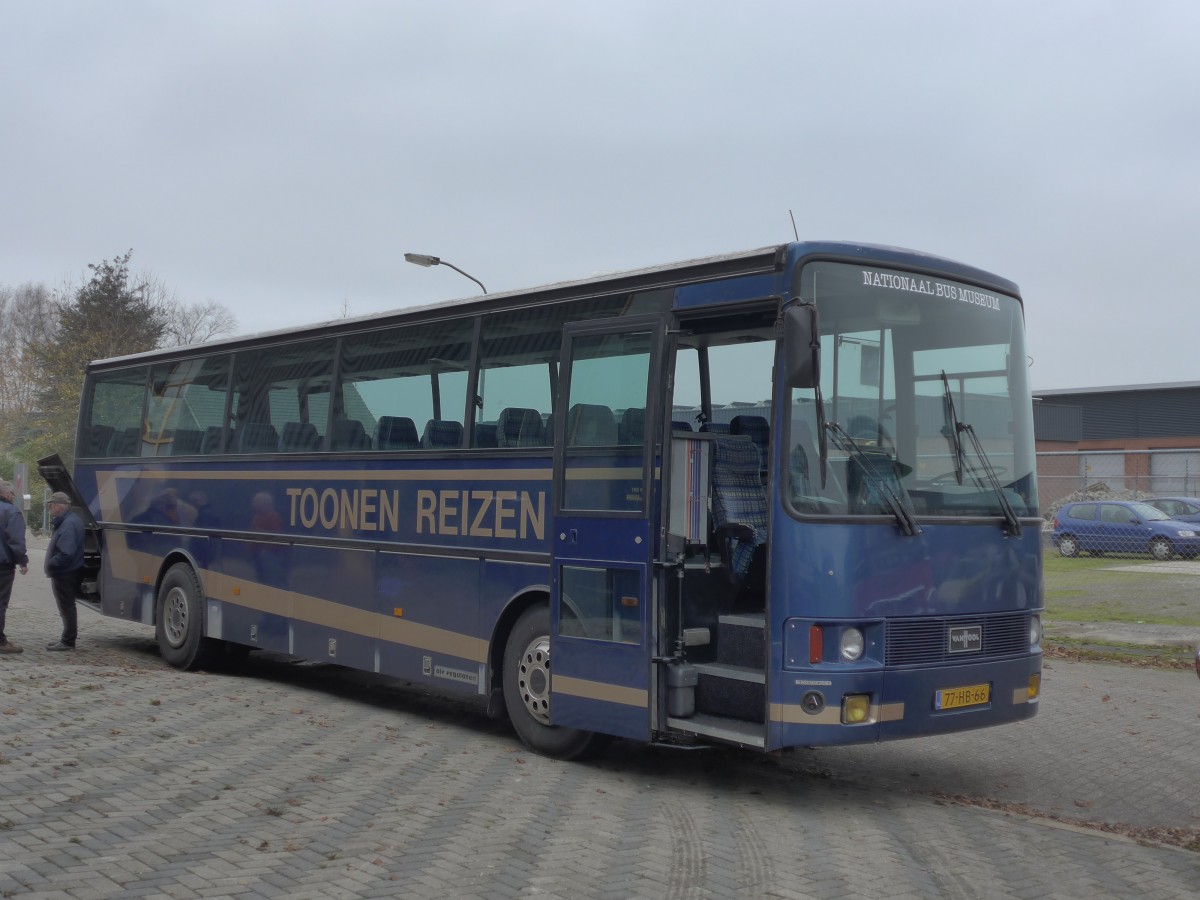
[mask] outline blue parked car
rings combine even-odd
[[[1158,509],[1174,519],[1187,522],[1200,523],[1200,498],[1190,497],[1166,497],[1145,500],[1144,502]]]
[[[1055,516],[1051,540],[1063,557],[1073,557],[1084,551],[1097,555],[1108,553],[1149,553],[1157,560],[1166,560],[1177,554],[1190,559],[1200,553],[1200,533],[1195,525],[1174,520],[1161,510],[1142,502],[1114,501],[1086,501],[1067,504]]]

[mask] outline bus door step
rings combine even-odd
[[[695,691],[695,709],[700,713],[734,719],[761,723],[765,717],[765,675],[763,670],[720,663],[696,663],[695,668],[698,676]]]
[[[735,719],[701,714],[697,714],[686,718],[668,718],[668,726],[693,736],[760,749],[765,746],[763,723],[752,723]]]
[[[717,662],[726,665],[761,670],[765,668],[766,652],[765,613],[742,613],[740,614],[726,614],[718,616],[717,639]]]

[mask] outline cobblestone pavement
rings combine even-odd
[[[526,752],[505,723],[487,720],[477,706],[331,667],[252,656],[240,673],[176,673],[159,659],[150,629],[108,620],[81,609],[81,641],[75,653],[45,652],[59,627],[45,579],[32,574],[18,580],[7,633],[27,651],[0,660],[0,895],[28,898],[199,897],[759,898],[1195,897],[1200,883],[1200,854],[1103,831],[1116,825],[1200,829],[1200,684],[1192,673],[1049,660],[1040,716],[1019,725],[934,739],[766,756],[744,752],[664,750],[617,742],[591,762],[560,763]]]

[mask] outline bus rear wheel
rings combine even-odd
[[[505,646],[502,677],[505,703],[510,720],[524,744],[542,755],[565,760],[578,758],[597,745],[599,736],[587,731],[550,725],[550,685],[551,673],[549,608],[541,603],[525,611],[513,626]]]
[[[186,670],[199,668],[207,662],[213,642],[203,636],[203,618],[202,589],[194,570],[185,563],[178,563],[168,570],[159,588],[156,607],[156,639],[163,658],[174,667]]]

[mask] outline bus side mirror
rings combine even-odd
[[[785,384],[792,388],[810,389],[819,385],[820,367],[820,337],[818,315],[815,304],[808,303],[789,306],[784,311],[783,349]]]

